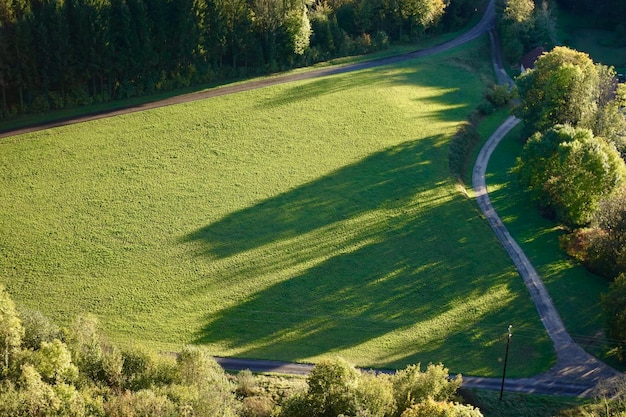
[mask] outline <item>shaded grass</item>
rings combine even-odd
[[[460,392],[466,401],[479,408],[485,417],[542,417],[569,416],[580,415],[581,407],[592,402],[589,400],[567,397],[530,395],[513,393],[504,393],[502,401],[499,400],[499,392],[473,389],[469,390],[464,389]]]
[[[594,27],[593,22],[588,21],[588,16],[578,16],[560,9],[558,15],[559,32],[558,35],[564,44],[574,49],[588,53],[593,60],[602,64],[615,67],[618,73],[622,73],[626,72],[626,46],[618,44],[617,34],[613,31],[604,28]]]
[[[521,189],[514,174],[510,171],[523,146],[521,138],[522,125],[518,125],[501,143],[492,156],[488,169],[487,181],[491,199],[496,210],[511,233],[526,253],[545,283],[557,309],[573,339],[589,352],[606,361],[613,366],[619,366],[612,358],[607,355],[613,344],[606,340],[603,333],[604,321],[600,304],[600,294],[608,289],[608,281],[591,273],[567,256],[559,247],[559,237],[566,233],[551,221],[540,216],[536,206]]]
[[[217,355],[308,361],[330,354],[340,354],[360,366],[403,367],[409,363],[443,362],[456,374],[499,375],[508,323],[516,325],[518,343],[512,345],[509,367],[510,377],[533,375],[548,368],[555,358],[525,287],[474,205],[458,191],[448,172],[447,143],[458,125],[482,98],[485,74],[490,74],[485,38],[454,52],[371,70],[278,86],[142,112],[5,139],[0,144],[0,271],[3,282],[18,304],[44,312],[65,325],[78,314],[93,313],[99,317],[109,337],[120,344],[138,343],[152,349],[177,350],[183,343],[204,343]]]

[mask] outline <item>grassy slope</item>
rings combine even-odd
[[[520,138],[521,126],[518,126],[498,147],[491,158],[488,173],[488,183],[490,195],[494,206],[512,234],[527,254],[545,283],[562,318],[572,337],[587,350],[615,366],[611,358],[606,355],[613,346],[604,339],[602,334],[603,320],[599,295],[607,289],[607,281],[587,271],[567,257],[559,248],[559,237],[563,232],[552,222],[540,216],[535,206],[519,188],[514,175],[510,171],[521,151],[522,145]]]
[[[157,349],[176,350],[184,343],[205,343],[217,355],[313,361],[328,353],[341,355],[363,366],[401,366],[415,362],[444,362],[455,373],[499,375],[506,325],[514,323],[518,336],[512,346],[509,376],[531,375],[546,369],[553,359],[551,346],[519,277],[471,201],[458,192],[447,170],[447,143],[456,126],[480,100],[484,87],[481,77],[472,72],[474,63],[491,62],[475,43],[461,52],[377,69],[258,90],[15,137],[0,142],[0,277],[18,304],[39,309],[64,324],[83,313],[97,314],[110,338],[122,344],[137,343]]]

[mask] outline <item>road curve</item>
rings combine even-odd
[[[487,166],[491,155],[500,142],[521,120],[511,115],[487,140],[480,152],[473,170],[472,182],[477,204],[489,223],[497,237],[511,258],[530,293],[546,331],[553,342],[557,357],[557,364],[546,373],[533,378],[532,381],[547,383],[554,381],[577,384],[592,389],[601,381],[606,381],[618,377],[622,374],[590,355],[574,342],[567,331],[555,307],[549,294],[537,272],[523,251],[510,234],[496,212],[489,198],[485,178]]]
[[[511,115],[487,140],[480,151],[473,169],[472,182],[477,204],[512,260],[529,291],[544,326],[553,343],[557,357],[557,364],[547,372],[530,379],[538,384],[548,384],[556,382],[567,384],[575,384],[587,388],[583,393],[588,394],[601,382],[610,381],[624,375],[586,352],[572,340],[563,323],[542,280],[523,251],[510,234],[492,206],[485,181],[487,166],[492,153],[501,141],[521,120]],[[494,71],[500,84],[513,85],[513,81],[504,70],[496,30],[490,30]]]

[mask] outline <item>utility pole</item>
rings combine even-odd
[[[507,364],[509,351],[510,342],[512,334],[512,325],[508,325],[508,335],[506,349],[505,357],[504,362],[502,378],[499,400],[502,401],[503,395]]]

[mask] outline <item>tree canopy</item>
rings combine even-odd
[[[537,133],[527,142],[518,161],[516,168],[522,184],[530,189],[533,196],[543,208],[553,212],[558,219],[570,225],[583,225],[588,223],[597,209],[601,199],[609,195],[624,182],[626,168],[618,152],[601,138],[595,137],[589,129],[577,128],[567,125],[558,125],[543,134]]]
[[[517,81],[521,103],[518,109],[518,114],[530,129],[542,132],[557,124],[567,124],[583,127],[590,127],[597,109],[599,93],[599,78],[598,71],[592,60],[587,54],[564,47],[555,47],[552,51],[543,55],[537,60],[535,69],[520,76]]]

